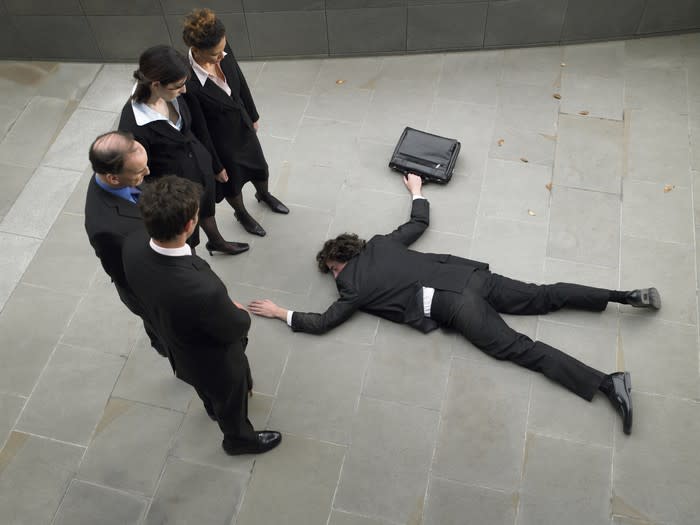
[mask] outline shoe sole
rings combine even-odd
[[[625,372],[624,377],[624,382],[627,393],[630,399],[629,413],[630,415],[630,428],[625,430],[623,426],[623,432],[627,435],[631,435],[631,430],[633,413],[631,397],[631,375],[629,372]]]

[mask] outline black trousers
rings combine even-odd
[[[162,356],[167,357],[165,346],[160,340],[154,330],[150,321],[146,318],[144,310],[138,300],[130,290],[124,287],[114,283],[120,298],[124,305],[133,313],[141,318],[143,322],[145,330],[150,340],[151,346]]]
[[[436,290],[431,307],[431,318],[445,327],[456,330],[481,350],[497,359],[510,361],[543,374],[586,400],[591,400],[600,385],[605,374],[542,342],[533,340],[509,327],[499,314],[534,315],[547,313],[565,307],[569,307],[599,312],[606,308],[609,298],[609,290],[567,283],[540,285],[526,283],[501,276],[485,270],[476,270],[461,293]]]
[[[253,383],[249,364],[246,356],[242,353],[242,358],[232,369],[227,381],[216,384],[205,382],[193,386],[202,401],[207,413],[217,421],[224,435],[224,442],[233,445],[257,440],[257,435],[248,417],[248,395]]]

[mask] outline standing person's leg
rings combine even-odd
[[[215,187],[213,179],[204,188],[200,201],[199,220],[199,224],[207,236],[208,240],[205,246],[210,255],[215,251],[232,255],[239,254],[248,250],[250,246],[246,243],[230,242],[225,240],[219,231],[215,216]]]

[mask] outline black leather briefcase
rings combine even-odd
[[[389,167],[405,174],[411,172],[421,176],[423,180],[445,184],[450,180],[461,146],[460,142],[454,139],[445,138],[408,127],[406,127],[401,136],[390,160]]]

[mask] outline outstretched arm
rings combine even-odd
[[[429,226],[429,204],[422,194],[422,179],[417,175],[411,173],[404,175],[404,184],[412,196],[413,201],[410,220],[397,228],[387,236],[408,246],[417,240]]]
[[[343,323],[356,311],[357,307],[354,301],[347,298],[341,298],[330,306],[323,314],[315,313],[307,313],[292,311],[277,305],[268,299],[252,301],[248,306],[249,310],[253,313],[260,316],[279,319],[285,322],[295,331],[320,335]]]

